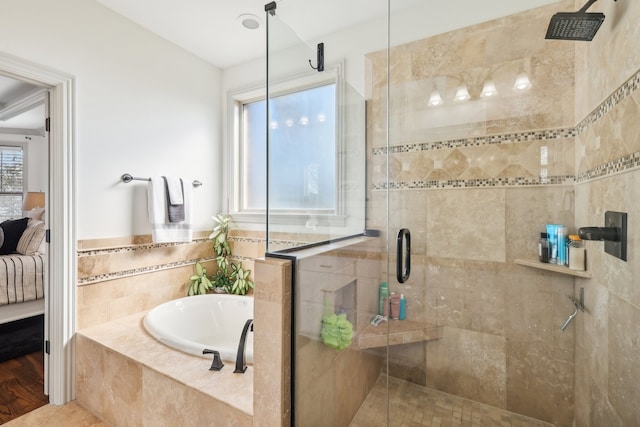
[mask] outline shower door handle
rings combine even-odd
[[[410,230],[403,228],[398,232],[397,239],[396,269],[396,275],[398,283],[404,283],[409,279],[411,266],[411,239]]]

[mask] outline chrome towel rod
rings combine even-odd
[[[151,181],[151,178],[135,177],[129,174],[123,174],[121,178],[124,183],[129,183],[134,180],[139,181]],[[199,187],[203,185],[199,180],[194,180],[192,183],[193,187]]]

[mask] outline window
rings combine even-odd
[[[338,215],[340,210],[339,204],[337,155],[339,142],[337,136],[337,81],[333,78],[294,87],[290,84],[270,99],[270,157],[277,160],[271,162],[270,179],[271,194],[269,202],[271,212],[289,215]],[[236,139],[234,153],[233,169],[235,198],[233,202],[234,212],[242,214],[263,214],[266,206],[266,100],[263,96],[247,93],[234,96]]]
[[[12,218],[18,218],[22,217],[23,181],[24,176],[23,159],[23,150],[19,147],[14,147],[0,146],[0,221]]]

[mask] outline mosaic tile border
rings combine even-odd
[[[180,242],[158,243],[151,243],[137,244],[122,246],[103,248],[77,249],[78,257],[112,254],[123,252],[132,252],[140,250],[172,247],[189,244],[205,242],[209,240],[208,238],[199,238],[191,240],[191,242]]]
[[[576,137],[576,128],[562,128],[558,129],[496,135],[449,140],[409,144],[387,147],[374,148],[372,152],[374,156],[388,154],[417,152],[466,147],[499,144],[549,140],[556,140],[561,138]]]
[[[576,176],[576,183],[584,183],[596,179],[614,175],[634,169],[640,168],[640,152],[637,152],[606,163],[590,170],[581,173]]]
[[[375,148],[371,151],[373,156],[400,153],[420,152],[425,151],[497,144],[559,139],[578,136],[586,131],[628,97],[640,88],[640,69],[635,74],[616,90],[575,127],[478,137],[401,145],[389,147]],[[400,189],[469,188],[528,186],[547,185],[567,185],[575,183],[579,183],[612,175],[640,167],[640,153],[633,153],[574,176],[564,176],[550,177],[545,179],[520,177],[509,178],[429,181],[397,182],[391,182],[388,186],[384,183],[376,183],[372,184],[372,190]]]
[[[533,178],[527,177],[503,178],[456,180],[426,181],[400,182],[393,182],[387,187],[386,183],[382,183],[374,184],[373,190],[388,190],[427,189],[443,189],[466,188],[488,188],[503,187],[526,186],[559,185],[573,185],[575,181],[572,175],[564,176],[553,176],[542,179],[537,177]]]
[[[185,260],[126,270],[85,277],[77,280],[77,286],[88,285],[106,281],[130,277],[192,265],[199,261],[200,262],[215,261],[215,256]],[[139,250],[164,248],[197,243],[210,242],[209,238],[198,238],[188,243],[177,242],[163,243],[150,243],[98,249],[95,248],[91,249],[78,250],[78,258],[85,257],[109,254],[132,252]],[[240,237],[229,236],[229,240],[233,241],[253,243],[264,243],[265,239],[260,238]],[[253,262],[256,260],[251,257],[231,255],[231,260],[237,262]],[[303,243],[283,240],[276,240],[274,243],[291,246],[300,245]]]
[[[93,276],[89,276],[78,280],[77,282],[78,286],[87,285],[95,283],[140,275],[150,273],[167,270],[193,264],[198,261],[210,261],[215,260],[215,257],[208,257],[206,258],[200,258],[191,260],[187,260],[139,268],[114,272]]]
[[[640,88],[640,70],[624,83],[615,91],[591,113],[576,126],[576,131],[581,134],[603,117],[614,109],[615,107]]]

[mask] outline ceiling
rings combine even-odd
[[[100,4],[216,66],[223,69],[263,56],[265,49],[265,33],[264,25],[266,0],[95,0]],[[301,39],[307,41],[385,16],[388,12],[387,0],[277,0],[277,15],[280,20],[288,24]],[[491,0],[449,0],[445,1],[425,0],[395,0],[391,2],[391,12],[415,6],[422,7],[426,15],[439,17],[439,19],[425,19],[425,26],[434,34],[455,29],[559,1],[555,0]],[[31,102],[30,108],[26,108],[23,101],[42,89],[33,85],[0,75],[0,128],[6,133],[19,133],[42,134],[45,109],[43,102]],[[253,14],[262,25],[254,30],[245,29],[237,18],[244,14]],[[2,118],[7,109],[22,113],[10,118]]]
[[[96,0],[97,2],[218,67],[224,69],[263,56],[265,51],[265,31],[263,26],[255,30],[247,30],[241,26],[238,17],[243,14],[252,14],[264,21],[266,0]],[[387,15],[387,0],[277,0],[277,16],[292,28],[302,40],[306,41]],[[444,1],[426,0],[395,0],[390,3],[392,12],[414,6],[421,6],[426,12],[424,27],[434,27],[434,34],[455,29],[559,1],[555,0],[448,0]],[[439,19],[427,19],[435,16]]]
[[[44,92],[43,88],[18,80],[8,77],[0,75],[0,127],[4,133],[41,134],[44,127],[45,113],[44,96]]]

